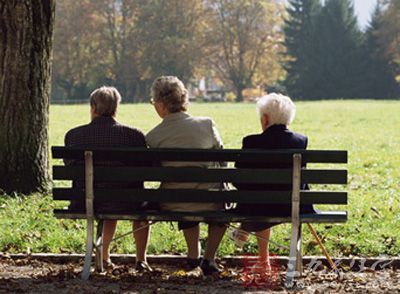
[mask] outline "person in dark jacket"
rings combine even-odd
[[[260,134],[250,135],[243,138],[242,149],[261,149],[265,150],[278,149],[306,149],[308,141],[307,137],[301,134],[290,131],[287,126],[294,120],[296,109],[294,104],[289,97],[273,93],[259,99],[257,103],[257,108],[263,132]],[[269,268],[269,262],[268,243],[270,235],[270,228],[277,223],[242,223],[240,229],[236,230],[231,233],[231,238],[235,240],[238,245],[242,245],[247,240],[248,232],[255,232],[258,242],[260,262]],[[256,204],[238,204],[236,209],[240,212],[245,213],[273,216],[291,216],[291,205],[266,204],[262,205]],[[240,184],[234,183],[235,187],[240,190],[258,190],[265,189],[278,191],[291,190],[291,185],[281,184],[277,185],[267,184]],[[252,163],[238,161],[235,166],[238,168],[260,168],[269,169],[290,168],[292,164]],[[311,213],[315,212],[312,206],[301,206],[301,213]],[[308,187],[301,187],[304,189]]]
[[[101,87],[90,94],[90,105],[91,123],[77,127],[68,131],[65,137],[65,145],[73,147],[146,147],[145,136],[140,130],[123,125],[116,121],[117,108],[121,99],[119,92],[113,87]],[[141,272],[146,271],[153,271],[146,261],[146,251],[149,234],[149,228],[146,222],[135,221],[133,225],[135,230],[134,236],[136,244],[136,270]],[[109,268],[113,266],[110,259],[109,252],[109,246],[116,229],[117,220],[105,220],[103,231],[103,256],[105,267]],[[102,183],[95,182],[95,187],[104,187],[111,188],[115,187],[138,188],[143,188],[143,182],[115,183]],[[104,203],[100,206],[94,203],[96,211],[100,211],[104,210],[117,212],[121,206],[111,200],[113,195],[110,195],[110,201]],[[143,203],[135,203],[128,207],[124,204],[123,209],[127,211],[141,209],[145,208]],[[118,162],[108,161],[106,162],[95,162],[95,164],[108,165],[131,165],[128,161]],[[71,203],[71,208],[74,209],[84,211],[84,203]],[[64,164],[71,165],[78,165],[84,163],[66,160]],[[84,187],[84,183],[74,182],[73,186]]]

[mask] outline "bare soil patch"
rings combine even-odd
[[[78,277],[82,267],[82,263],[73,263],[57,264],[49,262],[36,260],[31,258],[13,259],[6,256],[0,256],[0,293],[103,293],[245,293],[285,293],[289,292],[300,293],[400,293],[400,271],[392,268],[387,268],[377,271],[366,268],[359,272],[352,271],[348,268],[341,268],[339,272],[332,273],[322,266],[317,270],[306,269],[303,277],[298,279],[297,286],[294,290],[289,291],[283,287],[285,271],[284,267],[279,267],[278,271],[268,276],[250,275],[244,271],[242,267],[229,266],[225,264],[225,269],[220,280],[212,277],[194,276],[187,275],[182,269],[182,264],[151,264],[157,271],[152,274],[142,274],[135,272],[133,264],[117,264],[116,268],[102,273],[93,273],[89,281],[83,281]]]

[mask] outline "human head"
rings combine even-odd
[[[267,95],[260,98],[257,102],[257,112],[258,112],[263,130],[264,130],[273,125],[282,124],[288,126],[293,120],[295,116],[296,112],[296,108],[294,104],[290,98],[281,94],[272,93]]]
[[[117,108],[121,100],[121,96],[116,88],[112,87],[103,86],[93,91],[90,96],[90,101],[92,116],[105,116],[114,117],[116,114]]]
[[[174,76],[160,76],[154,80],[151,90],[151,95],[154,102],[156,106],[157,112],[162,116],[157,108],[157,104],[165,110],[167,114],[170,113],[174,113],[187,110],[188,102],[188,92],[181,80]]]

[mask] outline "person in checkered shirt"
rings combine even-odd
[[[84,147],[147,147],[144,134],[138,129],[123,125],[116,121],[117,108],[121,100],[121,97],[117,89],[113,87],[101,87],[90,94],[90,105],[91,123],[77,127],[68,131],[65,137],[65,146]],[[149,228],[146,222],[135,221],[133,224],[135,233],[134,234],[136,245],[136,270],[142,272],[146,271],[151,273],[152,269],[146,262],[146,251],[149,235]],[[117,220],[107,220],[104,222],[103,237],[103,256],[105,268],[113,268],[109,253],[109,246],[116,230]],[[121,183],[108,183],[95,183],[95,186],[110,187],[121,187],[122,184],[127,188],[143,188],[143,182]],[[118,211],[121,206],[112,201],[105,203],[100,207],[95,206],[96,211],[106,210]],[[124,211],[128,210],[146,209],[145,204],[141,203],[135,203],[130,207],[123,205]],[[84,203],[71,203],[71,208],[78,210],[84,211]],[[101,162],[102,165],[129,165],[129,162],[113,162]],[[64,163],[68,165],[81,164],[83,163],[69,160]],[[74,182],[73,185],[83,187],[84,183],[78,183]]]

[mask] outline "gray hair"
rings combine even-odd
[[[111,87],[103,86],[93,91],[90,96],[90,105],[95,108],[96,115],[105,116],[115,116],[117,108],[121,100],[121,95],[115,87]]]
[[[268,127],[273,125],[282,124],[288,126],[294,119],[296,112],[296,108],[294,104],[290,98],[281,94],[272,93],[262,97],[258,100],[256,105],[257,111],[261,119],[264,114],[268,115],[269,121]]]
[[[157,102],[162,102],[170,113],[173,113],[182,111],[186,111],[189,101],[188,96],[188,92],[181,80],[174,76],[160,76],[154,80],[152,85],[151,92],[152,99]]]

